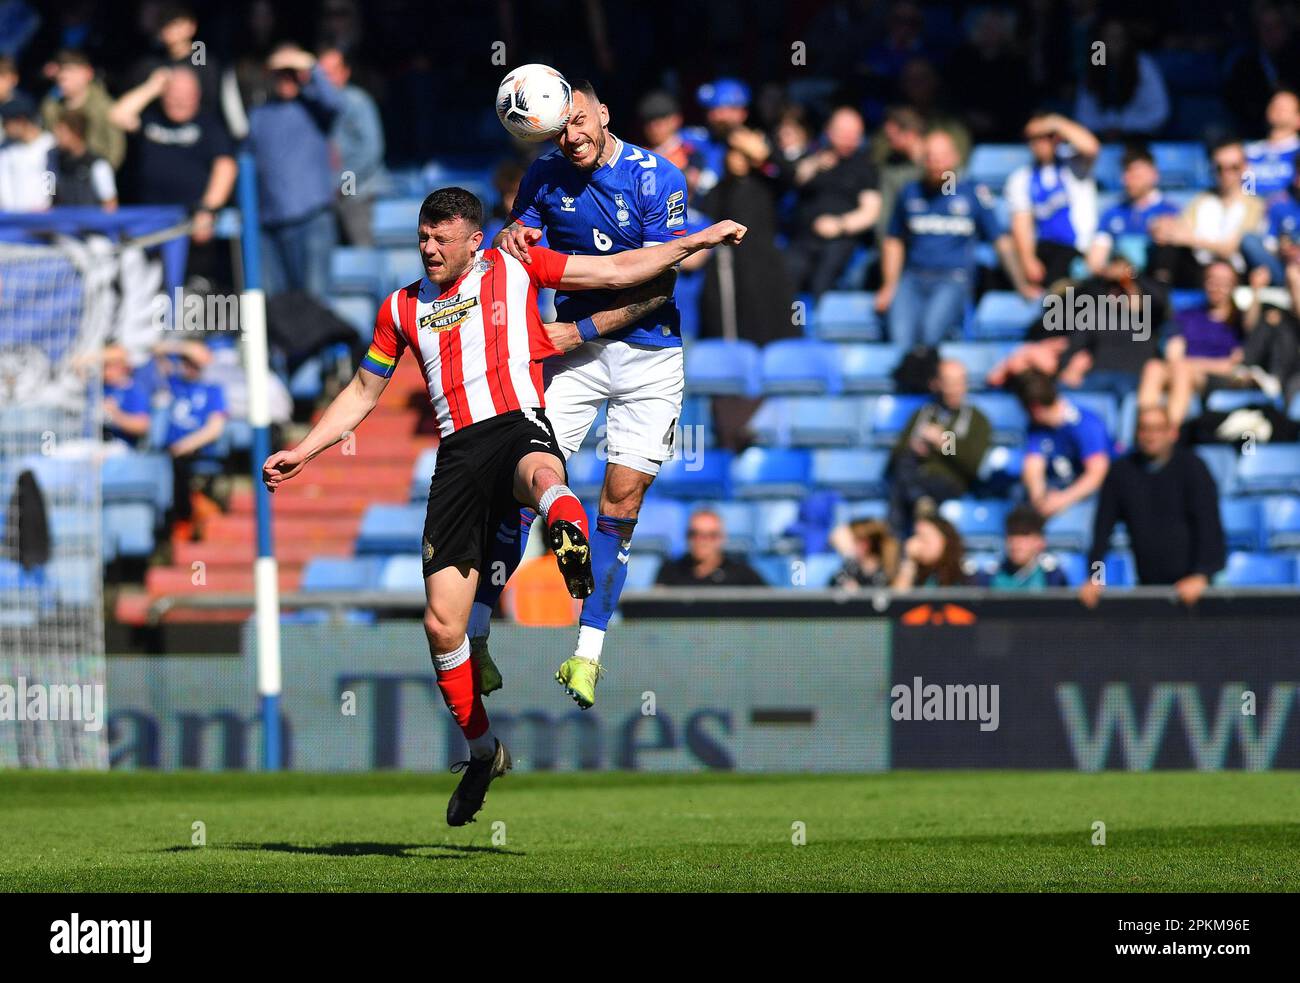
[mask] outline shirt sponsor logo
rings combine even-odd
[[[561,210],[567,212],[575,212],[575,198],[571,196],[561,196]]]
[[[454,297],[432,302],[429,312],[419,318],[418,325],[419,330],[427,328],[435,333],[449,330],[458,326],[464,322],[479,302],[477,296],[462,298],[459,294]]]
[[[667,200],[667,217],[666,226],[670,228],[677,226],[681,226],[684,222],[686,210],[685,196],[684,192],[679,190],[672,193]]]

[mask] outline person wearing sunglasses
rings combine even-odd
[[[687,530],[687,552],[678,559],[665,562],[657,573],[656,584],[663,586],[691,587],[712,586],[730,587],[743,586],[767,586],[762,578],[744,559],[726,554],[726,532],[720,515],[708,509],[700,509],[691,515]]]

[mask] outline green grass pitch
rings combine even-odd
[[[85,774],[2,772],[0,784],[0,891],[273,891],[536,890],[773,891],[828,890],[937,891],[1300,891],[1300,783],[1294,773],[1110,773],[908,772],[865,776],[583,773],[511,775],[495,783],[476,825],[452,830],[442,823],[454,777],[404,773],[353,775],[154,773]],[[1105,822],[1106,846],[1092,846],[1093,823]],[[190,845],[195,821],[205,824],[206,846]],[[793,845],[798,822],[806,832],[806,845]]]

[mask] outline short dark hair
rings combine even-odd
[[[477,229],[482,229],[484,216],[483,205],[477,196],[463,188],[451,186],[438,189],[429,194],[422,203],[418,220],[420,225],[435,226],[444,222],[461,218]]]
[[[1015,381],[1015,388],[1022,403],[1026,409],[1050,406],[1056,403],[1058,396],[1058,391],[1054,381],[1046,374],[1030,369],[1018,376]]]
[[[598,96],[593,83],[588,79],[583,79],[570,80],[570,87],[572,92],[582,92],[588,99],[597,104],[601,102]]]
[[[88,118],[84,111],[76,109],[64,109],[56,121],[67,127],[78,139],[85,140],[88,126]]]
[[[1223,149],[1234,146],[1240,146],[1244,149],[1244,144],[1242,138],[1233,135],[1220,138],[1209,143],[1207,150],[1208,156],[1212,157]]]
[[[1126,168],[1134,162],[1143,161],[1155,167],[1155,159],[1149,147],[1145,142],[1135,141],[1126,144],[1122,159],[1122,167]]]
[[[1022,503],[1008,513],[1005,520],[1005,535],[1042,535],[1044,528],[1044,518],[1031,504]]]

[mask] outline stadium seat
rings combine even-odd
[[[1094,502],[1089,501],[1078,503],[1065,511],[1052,516],[1046,524],[1045,531],[1048,547],[1054,550],[1069,550],[1082,551],[1087,550],[1091,543],[1093,518],[1095,509]]]
[[[422,571],[422,558],[418,555],[401,554],[390,557],[384,564],[380,573],[378,587],[382,591],[400,593],[409,593],[422,592],[424,588],[424,579]]]
[[[426,506],[422,505],[397,505],[371,504],[362,517],[356,544],[357,555],[389,554],[408,553],[418,558],[425,519]]]
[[[1271,550],[1300,548],[1300,498],[1289,496],[1270,497],[1263,503],[1262,520],[1264,545]],[[1230,548],[1234,548],[1230,540]]]
[[[1242,453],[1237,468],[1237,484],[1240,491],[1250,494],[1284,493],[1300,493],[1300,444],[1260,444],[1255,447],[1253,453]]]
[[[423,275],[423,270],[418,252],[413,244],[407,247],[386,249],[382,251],[384,266],[384,281],[380,291],[382,295],[398,289],[420,279]]]
[[[1206,294],[1200,289],[1175,289],[1170,292],[1170,303],[1173,314],[1205,306],[1206,302]]]
[[[678,556],[684,551],[686,543],[685,534],[689,511],[683,503],[672,499],[658,498],[648,498],[641,506],[633,539],[633,556],[641,553],[662,556]]]
[[[377,589],[379,568],[383,561],[377,557],[315,557],[304,566],[300,587],[305,592],[332,591],[360,591]]]
[[[721,339],[701,339],[686,345],[684,358],[687,390],[696,395],[723,395],[756,396],[759,391],[759,350],[753,343],[741,340],[732,341]]]
[[[972,150],[966,172],[966,177],[971,181],[978,184],[987,184],[995,193],[1000,192],[1010,174],[1018,168],[1031,162],[1030,152],[1024,144],[990,144],[977,144]]]
[[[679,425],[681,432],[681,442],[683,446],[693,448],[712,447],[714,443],[712,419],[712,403],[710,398],[688,394],[684,397]]]
[[[940,515],[952,523],[959,531],[966,547],[970,549],[995,551],[1003,547],[1006,515],[1010,509],[1010,502],[995,500],[979,500],[964,498],[944,501],[939,509]]]
[[[812,467],[812,480],[817,486],[838,492],[848,498],[884,497],[888,492],[885,474],[889,459],[889,452],[884,450],[852,449],[822,449],[813,452]]]
[[[793,582],[792,567],[795,558],[787,555],[758,554],[748,558],[751,565],[769,586],[785,588],[791,587]]]
[[[568,484],[582,502],[597,500],[604,481],[606,462],[594,449],[579,449],[566,461],[566,469],[568,473]]]
[[[330,264],[330,289],[341,294],[362,294],[367,296],[358,299],[364,300],[368,298],[371,306],[370,317],[373,322],[373,300],[383,293],[386,276],[383,253],[372,247],[337,246],[331,251]],[[408,230],[408,242],[414,244],[414,231]]]
[[[411,255],[419,257],[415,248],[419,212],[422,202],[420,197],[382,199],[375,201],[372,216],[372,229],[375,242],[381,247],[406,246]]]
[[[809,451],[800,449],[751,447],[735,457],[730,466],[731,485],[736,498],[766,498],[799,496],[808,488],[811,462]]]
[[[1261,511],[1259,501],[1255,499],[1220,496],[1220,515],[1228,550],[1252,551],[1261,548]],[[1284,498],[1274,501],[1289,501]]]
[[[653,554],[637,553],[635,547],[627,566],[627,574],[623,590],[644,590],[654,587],[656,578],[662,563],[662,557]]]
[[[980,409],[989,420],[992,430],[992,439],[995,444],[1017,446],[1022,445],[1029,419],[1017,397],[1003,392],[976,393],[970,397],[970,403]]]
[[[825,341],[868,342],[880,341],[882,335],[882,328],[879,317],[874,309],[875,294],[863,291],[829,291],[822,295],[814,308],[813,325],[815,336]]]
[[[427,502],[430,489],[430,482],[436,466],[437,454],[437,447],[423,449],[417,458],[412,470],[409,500],[413,503],[423,503]]]
[[[846,394],[879,394],[891,392],[894,387],[892,373],[901,360],[904,351],[899,347],[885,344],[843,344],[836,347],[841,376],[841,391]]]
[[[791,445],[807,447],[846,447],[857,446],[864,442],[867,416],[873,401],[860,397],[785,397],[786,438]]]
[[[1023,448],[1019,446],[993,446],[986,453],[981,463],[977,476],[982,492],[991,496],[1004,494],[1019,482],[1023,460]]]
[[[583,440],[582,447],[593,449],[597,448],[607,435],[607,421],[606,406],[603,401],[598,407],[594,418]]]
[[[804,558],[802,570],[797,566],[792,569],[794,586],[803,589],[820,590],[829,588],[833,578],[843,566],[844,561],[837,553],[831,552],[809,554]]]
[[[1238,455],[1234,447],[1218,444],[1196,445],[1195,451],[1206,465],[1218,488],[1220,496],[1235,494],[1238,490],[1236,475],[1238,463]]]
[[[112,555],[142,558],[151,556],[155,547],[156,512],[151,502],[120,502],[105,505],[103,510],[104,536],[104,547],[112,542]]]
[[[1115,396],[1110,392],[1082,391],[1071,390],[1065,393],[1066,399],[1091,411],[1101,418],[1112,441],[1116,438],[1120,414]]]
[[[1134,586],[1136,582],[1135,565],[1130,553],[1119,551],[1109,551],[1103,559],[1104,567],[1102,571],[1105,578],[1105,586],[1113,588],[1125,588]],[[1085,554],[1078,551],[1059,551],[1054,554],[1071,587],[1081,586],[1091,575]]]
[[[1160,175],[1161,187],[1169,189],[1200,189],[1211,185],[1211,168],[1204,144],[1192,142],[1154,142],[1150,148]]]
[[[1295,556],[1287,554],[1235,551],[1229,554],[1225,569],[1215,576],[1215,583],[1222,586],[1237,587],[1270,586],[1289,586],[1294,584],[1296,579],[1296,565]]]
[[[1279,409],[1283,408],[1282,396],[1271,397],[1259,390],[1228,390],[1220,389],[1211,392],[1205,401],[1205,409],[1212,412],[1231,412],[1239,408],[1255,406],[1272,405]]]
[[[893,446],[903,428],[915,411],[928,401],[929,397],[918,395],[882,395],[875,400],[870,411],[870,443],[879,446]]]
[[[761,350],[761,388],[764,395],[818,395],[837,394],[840,389],[840,377],[836,347],[825,342],[805,338],[777,340],[769,343]]]
[[[954,360],[963,364],[967,370],[970,389],[977,390],[985,388],[985,379],[989,372],[1015,349],[1016,344],[981,341],[971,342],[946,342],[939,346],[941,358]]]
[[[834,517],[835,524],[839,525],[863,519],[885,519],[888,514],[889,503],[883,499],[859,499],[840,502],[835,508]]]
[[[787,532],[799,519],[800,502],[795,499],[762,500],[753,504],[753,551],[784,554],[797,552],[802,548],[799,539]]]
[[[688,499],[715,498],[727,499],[730,495],[730,472],[732,452],[720,449],[698,450],[694,456],[679,455],[665,462],[661,467],[654,486],[658,491],[671,497]]]
[[[331,296],[328,301],[330,309],[340,318],[352,326],[363,343],[368,345],[372,336],[377,310],[376,302],[373,298],[347,294]]]
[[[172,472],[170,460],[162,454],[133,452],[104,458],[101,471],[102,499],[104,503],[138,501],[151,502],[161,511],[170,507],[172,499]],[[84,466],[74,461],[59,461],[74,468]],[[38,470],[37,479],[45,488],[46,482]]]
[[[1013,291],[988,291],[981,298],[975,309],[973,323],[973,334],[976,339],[994,340],[999,339],[1014,340],[1023,338],[1030,325],[1041,315],[1042,307],[1040,301],[1027,299]]]
[[[771,397],[765,398],[747,424],[747,428],[756,443],[763,446],[774,447],[788,446],[790,442],[789,431],[789,401],[794,397]]]

